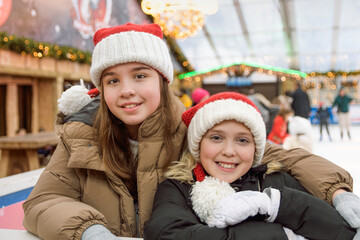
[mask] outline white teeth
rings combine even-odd
[[[217,164],[222,167],[224,168],[231,169],[235,168],[236,166],[236,164],[227,164],[219,162]]]
[[[125,108],[131,108],[136,106],[136,104],[131,104],[123,106]]]

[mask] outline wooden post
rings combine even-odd
[[[16,135],[16,131],[19,127],[19,122],[18,101],[18,85],[14,83],[8,83],[7,87],[6,104],[7,104],[6,108],[6,112],[7,136],[14,136]]]
[[[8,169],[10,157],[9,150],[5,149],[3,149],[1,150],[0,165],[0,178],[3,177],[7,176]]]
[[[32,104],[31,108],[32,112],[31,120],[32,128],[32,133],[38,133],[39,129],[39,110],[40,112],[39,105],[39,92],[38,90],[39,86],[38,81],[40,81],[36,78],[35,78],[32,85]],[[44,111],[45,111],[45,109],[41,109]],[[45,92],[44,94],[46,94]]]

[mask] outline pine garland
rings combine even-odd
[[[56,44],[45,43],[43,42],[38,42],[31,39],[22,37],[18,37],[15,35],[10,35],[5,32],[0,32],[0,49],[3,49],[15,52],[22,55],[26,55],[28,54],[38,58],[49,57],[54,58],[58,60],[68,60],[74,62],[89,64],[91,63],[91,52],[86,52],[72,47],[66,46],[60,46]]]

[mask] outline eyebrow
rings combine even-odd
[[[225,132],[224,131],[215,129],[213,129],[208,132],[210,133],[216,133],[220,134]],[[248,132],[244,131],[237,132],[238,135],[246,135],[251,136],[252,134]]]
[[[142,70],[149,70],[153,69],[150,67],[144,66],[141,66],[133,68],[129,71],[132,72],[134,72]],[[104,73],[103,73],[102,77],[116,75],[116,73],[114,72],[110,72],[112,71]]]

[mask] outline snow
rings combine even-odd
[[[360,196],[360,125],[352,125],[350,130],[352,139],[349,140],[346,133],[344,133],[344,138],[345,139],[341,140],[340,135],[340,131],[338,125],[330,125],[329,131],[333,141],[329,141],[327,134],[325,129],[323,129],[323,136],[322,141],[319,141],[320,138],[319,127],[318,125],[312,125],[314,136],[314,142],[313,153],[320,156],[324,157],[332,162],[348,171],[351,175],[353,179],[354,183],[353,188],[353,192],[359,196]]]

